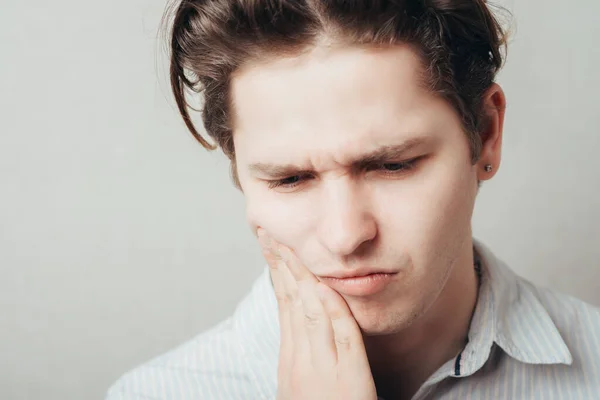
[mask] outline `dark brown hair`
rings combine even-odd
[[[170,56],[170,82],[179,111],[191,133],[206,148],[211,150],[220,147],[232,162],[232,173],[235,184],[239,187],[236,170],[231,121],[230,81],[234,73],[241,67],[249,63],[275,57],[298,55],[316,45],[323,39],[350,45],[390,46],[399,43],[406,43],[412,46],[422,58],[425,87],[447,100],[460,116],[470,144],[473,164],[479,159],[482,143],[480,134],[486,126],[486,115],[482,102],[485,91],[490,87],[503,63],[502,50],[505,46],[505,35],[498,21],[484,0],[182,0],[175,7],[169,30]],[[191,119],[186,94],[190,91],[204,96],[201,111],[204,128],[215,144],[208,142],[197,129]]]

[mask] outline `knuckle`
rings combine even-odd
[[[305,323],[307,327],[314,327],[320,325],[323,319],[323,316],[317,312],[305,312],[304,317]]]
[[[297,305],[294,297],[292,293],[288,292],[286,294],[285,292],[285,297],[288,304]]]
[[[335,338],[336,345],[340,348],[345,350],[349,350],[351,347],[351,340],[349,336],[348,335],[344,335]]]

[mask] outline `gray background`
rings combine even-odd
[[[0,398],[8,400],[101,399],[109,385],[126,370],[182,342],[228,315],[264,265],[244,218],[243,197],[230,185],[227,162],[221,154],[204,152],[187,133],[176,112],[168,90],[164,59],[157,50],[156,31],[164,6],[163,0],[43,1],[2,1],[0,20]],[[474,222],[475,234],[525,277],[600,305],[600,192],[599,75],[600,1],[526,0],[503,2],[513,13],[513,33],[507,66],[499,79],[509,98],[502,167],[497,177],[484,186],[477,204]]]

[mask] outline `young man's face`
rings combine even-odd
[[[234,140],[239,178],[247,202],[247,216],[253,228],[262,227],[277,241],[291,248],[317,277],[368,269],[397,273],[382,291],[367,296],[343,295],[361,328],[369,335],[398,332],[423,314],[438,297],[453,267],[461,262],[471,250],[471,218],[477,190],[477,167],[470,164],[470,149],[458,116],[447,103],[421,88],[419,75],[422,67],[411,48],[399,46],[385,50],[351,48],[319,49],[295,59],[280,60],[249,66],[240,71],[232,83],[232,94],[235,107]],[[367,155],[376,155],[373,159],[363,160]],[[375,154],[386,147],[388,151]]]

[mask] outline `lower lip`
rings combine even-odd
[[[396,274],[382,273],[377,273],[359,277],[344,278],[344,279],[328,277],[321,277],[321,280],[330,287],[341,294],[352,296],[366,296],[373,295],[383,290],[391,281]]]

